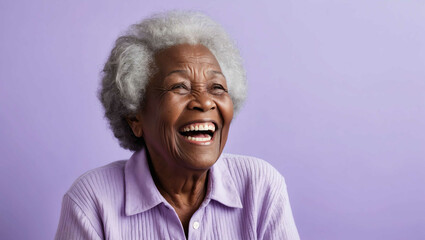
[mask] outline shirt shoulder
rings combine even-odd
[[[255,157],[235,154],[231,154],[225,153],[222,157],[223,161],[227,168],[236,185],[245,189],[249,189],[253,191],[263,190],[274,191],[280,191],[286,188],[285,178],[269,163],[262,159]]]
[[[88,171],[77,178],[66,193],[71,199],[77,203],[88,199],[93,200],[110,192],[111,188],[115,188],[115,191],[123,187],[124,182],[124,168],[127,160],[119,160],[121,161],[116,161],[101,167],[96,168]]]
[[[243,204],[244,219],[251,222],[256,228],[257,239],[300,239],[297,230],[293,217],[284,177],[269,163],[259,158],[248,156],[229,154],[223,154],[222,159],[223,165],[227,167],[230,177],[235,184]]]

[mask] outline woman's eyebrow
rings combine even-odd
[[[222,72],[214,70],[211,70],[207,72],[209,73],[213,73],[215,75],[222,75],[224,78],[224,74]]]
[[[183,73],[187,74],[187,70],[172,70],[174,71],[170,71],[165,77],[167,77],[175,73]],[[224,74],[222,72],[215,70],[209,70],[207,73],[211,75],[220,75],[224,77]]]
[[[185,70],[174,70],[170,72],[166,75],[167,78],[170,74],[171,75],[175,73],[187,73],[187,71]]]

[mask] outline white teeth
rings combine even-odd
[[[183,128],[184,133],[185,132],[192,131],[206,131],[210,130],[214,132],[215,130],[215,125],[213,124],[206,124],[198,125],[194,124]]]
[[[200,138],[188,136],[186,136],[187,139],[192,141],[196,141],[200,142],[207,141],[211,140],[211,136],[208,136],[204,138]]]

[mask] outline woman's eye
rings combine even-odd
[[[212,86],[212,90],[213,94],[221,94],[225,92],[227,92],[227,91],[223,85],[219,84],[215,84]]]
[[[182,83],[178,83],[180,84],[176,84],[171,87],[171,90],[175,92],[180,94],[184,94],[188,92],[189,91],[189,87],[186,85]]]
[[[173,91],[175,89],[184,88],[186,87],[182,84],[180,84],[172,86]]]

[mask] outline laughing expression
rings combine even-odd
[[[140,121],[143,138],[152,161],[160,161],[169,167],[182,168],[194,170],[204,170],[210,168],[220,156],[226,142],[231,121],[233,117],[233,104],[228,91],[226,80],[214,55],[204,45],[193,45],[183,44],[171,47],[161,51],[155,55],[156,73],[151,79],[146,92],[144,106],[140,114]]]

